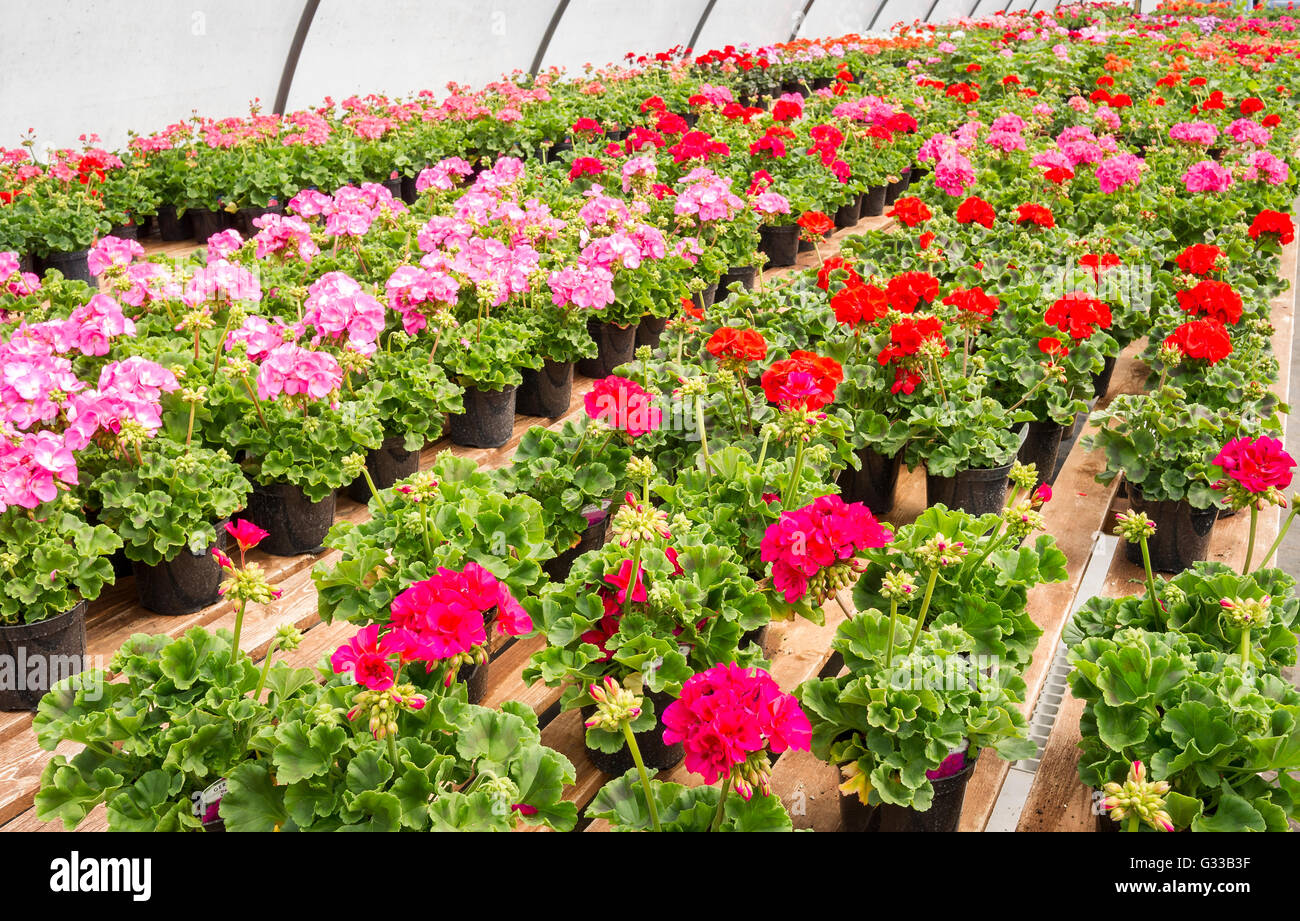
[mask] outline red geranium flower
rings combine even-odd
[[[1206,244],[1192,244],[1187,247],[1175,259],[1176,264],[1182,271],[1195,275],[1206,275],[1216,270],[1217,259],[1225,254],[1218,246]]]
[[[1241,319],[1243,306],[1241,297],[1228,283],[1214,280],[1203,280],[1191,289],[1176,292],[1180,308],[1186,313],[1194,315],[1201,314],[1225,324],[1235,324]]]
[[[862,284],[862,279],[849,261],[838,255],[833,255],[825,259],[818,271],[817,284],[822,290],[829,291],[830,275],[833,271],[842,269],[848,273],[848,277],[844,283],[851,287],[858,284]]]
[[[933,216],[931,211],[920,198],[913,196],[908,196],[897,199],[892,209],[885,216],[896,218],[909,228],[914,227],[924,222]]]
[[[802,229],[802,238],[809,240],[817,240],[833,229],[834,223],[825,213],[818,211],[807,211],[802,214],[797,222]]]
[[[796,351],[787,359],[776,362],[762,375],[761,382],[767,399],[785,409],[816,411],[832,401],[837,387],[844,379],[842,366],[833,359],[805,351]]]
[[[1217,321],[1212,319],[1186,321],[1164,340],[1164,344],[1177,347],[1185,356],[1195,359],[1202,359],[1213,365],[1232,353],[1231,339],[1225,327]]]
[[[1069,350],[1057,337],[1043,337],[1038,341],[1038,346],[1041,351],[1050,356],[1063,356],[1068,355]]]
[[[831,305],[838,322],[852,329],[862,322],[870,323],[887,315],[890,305],[886,293],[876,286],[863,283],[859,278],[856,283],[845,286],[831,297]]]
[[[925,272],[906,272],[893,277],[886,285],[886,291],[891,307],[898,312],[907,313],[913,312],[922,300],[928,304],[933,302],[939,293],[939,283],[935,277]]]
[[[968,289],[956,288],[948,297],[944,298],[943,303],[950,306],[956,306],[960,312],[986,319],[991,318],[1000,304],[1000,300],[996,297],[988,294],[980,286]]]
[[[599,159],[592,157],[577,157],[573,162],[568,174],[569,181],[573,181],[584,175],[601,175],[605,169],[604,164]]]
[[[883,349],[877,357],[882,366],[894,362],[914,358],[928,339],[942,344],[944,356],[949,353],[943,334],[943,323],[938,317],[926,316],[924,317],[906,317],[891,325],[890,330],[890,345]]]
[[[1109,328],[1112,322],[1112,315],[1108,305],[1082,291],[1074,291],[1057,300],[1046,312],[1044,318],[1048,325],[1053,326],[1068,334],[1077,341],[1090,337],[1098,327],[1104,329]]]
[[[624,432],[634,438],[658,429],[662,421],[662,410],[654,404],[653,397],[638,384],[626,378],[612,375],[602,380],[598,380],[584,398],[584,408],[591,419],[602,419],[613,428]]]
[[[1263,233],[1276,234],[1281,245],[1286,245],[1294,239],[1294,225],[1290,216],[1284,213],[1266,209],[1260,211],[1253,221],[1248,231],[1252,239],[1257,239]]]
[[[1026,203],[1017,207],[1017,224],[1024,224],[1031,223],[1049,229],[1055,227],[1053,212],[1048,208],[1034,203]]]
[[[760,333],[752,329],[723,326],[714,332],[706,345],[706,350],[720,361],[731,361],[744,364],[754,361],[763,361],[767,355],[767,343]]]
[[[588,117],[581,117],[571,127],[571,132],[575,134],[588,135],[596,135],[603,134],[604,130],[601,126],[595,119]]]
[[[977,223],[991,229],[993,225],[996,215],[994,208],[986,201],[976,196],[970,196],[959,205],[956,214],[956,220],[961,224]]]

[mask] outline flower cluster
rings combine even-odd
[[[587,415],[594,420],[601,420],[616,430],[635,438],[659,429],[662,423],[662,411],[655,403],[654,397],[637,383],[623,377],[612,375],[596,382],[584,398],[584,405]]]
[[[766,795],[770,795],[770,771],[764,751],[808,750],[811,739],[811,725],[793,695],[784,694],[770,675],[760,669],[746,669],[734,663],[716,665],[687,679],[678,698],[662,714],[664,744],[683,743],[686,768],[712,784],[720,777],[727,779],[747,801],[752,795],[755,785]]]
[[[862,550],[884,546],[892,540],[892,533],[879,523],[863,503],[846,503],[837,495],[822,496],[804,508],[782,512],[780,520],[768,527],[761,541],[761,560],[772,564],[773,588],[783,593],[787,602],[794,603],[809,595],[820,602],[841,587],[839,583],[854,571],[849,562]]]
[[[843,369],[836,360],[805,351],[794,351],[789,358],[773,363],[761,378],[762,387],[768,400],[787,411],[798,410],[808,412],[817,411],[833,401],[837,387],[844,379]]]

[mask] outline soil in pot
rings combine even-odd
[[[785,225],[764,225],[760,227],[760,237],[759,250],[768,256],[767,268],[771,268],[795,265],[799,244],[799,224],[787,224]]]
[[[91,277],[88,266],[88,249],[71,252],[51,252],[43,257],[36,257],[35,262],[36,273],[43,276],[47,269],[56,269],[62,273],[65,278],[90,283]]]
[[[161,205],[157,215],[157,219],[161,241],[166,242],[176,242],[190,239],[194,237],[194,231],[191,213],[187,211],[183,216],[178,217],[176,208],[171,205]]]
[[[967,785],[977,762],[978,757],[957,774],[931,781],[934,788],[933,800],[929,809],[925,811],[884,803],[874,807],[863,804],[856,794],[841,794],[840,807],[843,830],[849,832],[956,832],[959,824]]]
[[[941,503],[951,509],[961,509],[973,515],[1000,513],[1005,503],[1011,463],[994,468],[979,468],[960,471],[953,477],[942,477],[926,473],[927,503],[930,507]]]
[[[902,463],[903,450],[890,457],[884,456],[868,445],[857,450],[856,454],[862,465],[858,471],[848,466],[841,472],[839,484],[844,502],[863,502],[876,517],[889,514],[895,505],[895,491]]]
[[[835,225],[837,229],[845,229],[854,227],[859,222],[859,198],[855,196],[852,201],[847,204],[840,206],[836,211],[834,217]]]
[[[635,340],[636,347],[647,346],[657,349],[667,323],[667,318],[645,315],[638,325]]]
[[[725,300],[729,292],[730,285],[739,281],[745,290],[750,291],[754,290],[756,271],[754,266],[742,266],[729,268],[722,276],[718,283],[716,300]]]
[[[84,670],[86,651],[85,615],[89,604],[83,600],[65,613],[30,624],[0,625],[0,661],[12,663],[12,671],[0,669],[0,711],[35,711],[40,700],[54,683]]]
[[[1219,515],[1217,508],[1197,509],[1185,500],[1149,501],[1142,496],[1137,488],[1129,484],[1128,495],[1132,510],[1144,513],[1156,524],[1156,533],[1147,541],[1153,569],[1164,573],[1178,573],[1190,567],[1193,563],[1207,558],[1213,526]],[[1130,564],[1143,565],[1139,543],[1125,542],[1125,554]]]
[[[860,217],[878,217],[883,215],[887,190],[886,185],[878,185],[870,188],[860,196]]]
[[[220,600],[219,590],[224,574],[210,547],[195,555],[186,546],[171,560],[152,565],[134,561],[133,568],[138,599],[143,607],[155,613],[165,615],[181,615],[193,613]],[[228,536],[224,526],[227,520],[217,523],[215,546],[223,552],[227,550]]]
[[[665,745],[662,737],[663,733],[662,716],[665,708],[676,699],[664,693],[651,693],[646,696],[653,701],[657,722],[653,729],[634,734],[645,767],[666,770],[678,765],[684,757],[683,744]],[[587,748],[587,754],[593,765],[604,774],[614,777],[621,776],[636,766],[630,751],[626,746],[613,754]],[[583,721],[590,719],[595,713],[594,704],[581,708]]]
[[[248,500],[246,518],[269,533],[258,547],[271,555],[286,556],[321,552],[323,542],[333,522],[335,509],[335,496],[333,492],[319,502],[310,501],[298,486],[286,483],[261,484],[256,482]]]
[[[589,523],[581,533],[576,544],[541,564],[543,570],[551,581],[561,583],[566,580],[573,564],[580,556],[592,550],[599,549],[605,545],[608,516],[608,503],[605,508],[589,507],[583,511]]]
[[[1107,394],[1114,371],[1116,366],[1117,356],[1110,356],[1105,359],[1104,367],[1098,374],[1094,376],[1094,396],[1099,399],[1103,397]]]
[[[580,359],[577,364],[578,372],[592,378],[601,379],[614,374],[616,368],[633,360],[636,344],[636,325],[622,326],[593,319],[588,321],[588,331],[598,348],[597,357]]]
[[[399,481],[417,472],[419,468],[420,451],[406,451],[404,446],[405,438],[399,435],[385,438],[379,449],[367,451],[366,468],[377,489],[389,488]],[[347,495],[355,501],[362,503],[368,502],[371,496],[370,487],[363,475],[354,480],[347,488]]]
[[[558,418],[568,411],[571,401],[574,366],[573,362],[555,362],[547,360],[541,369],[522,369],[523,380],[517,391],[516,412],[521,415]]]
[[[465,447],[496,448],[506,444],[512,434],[516,406],[517,386],[511,385],[499,391],[486,391],[467,387],[463,396],[465,412],[449,416],[448,435],[454,444]]]
[[[1027,432],[1016,457],[1023,464],[1034,463],[1037,468],[1037,478],[1035,487],[1053,480],[1063,437],[1067,431],[1065,427],[1053,421],[1049,420],[1045,422],[1035,421],[1027,423]]]

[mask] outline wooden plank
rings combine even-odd
[[[1078,722],[1085,706],[1067,691],[1046,746],[1018,824],[1018,831],[1095,831],[1090,792],[1078,778],[1077,767],[1081,737]],[[1281,368],[1271,390],[1286,404],[1290,390],[1289,372],[1293,340],[1296,293],[1294,282],[1300,244],[1294,241],[1283,250],[1279,275],[1292,284],[1271,301],[1273,329],[1272,348]],[[1243,564],[1251,519],[1245,512],[1219,519],[1213,530],[1208,558],[1238,569]],[[1114,555],[1102,594],[1108,598],[1141,593],[1144,589],[1142,568],[1128,563],[1121,547]],[[1257,516],[1257,561],[1275,537],[1281,522],[1281,511],[1273,506]]]

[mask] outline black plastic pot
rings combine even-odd
[[[886,185],[878,185],[870,188],[860,196],[860,217],[878,217],[883,215],[887,189]]]
[[[729,293],[729,285],[739,281],[745,290],[752,291],[755,283],[756,271],[754,266],[742,266],[740,267],[733,267],[723,274],[719,281],[715,300],[725,300]]]
[[[905,169],[901,174],[899,180],[891,183],[886,187],[885,198],[885,206],[893,205],[897,199],[907,189],[910,177],[910,169]]]
[[[1131,482],[1127,491],[1130,504],[1135,512],[1145,513],[1156,525],[1156,533],[1147,541],[1153,569],[1161,572],[1178,573],[1190,567],[1193,563],[1207,558],[1213,526],[1219,515],[1217,508],[1196,509],[1186,500],[1148,501]],[[1130,563],[1142,565],[1140,545],[1135,542],[1125,542],[1125,554]]]
[[[138,598],[143,607],[155,613],[165,615],[183,615],[192,613],[215,603],[220,599],[219,588],[223,578],[223,572],[210,546],[196,555],[185,546],[174,559],[153,565],[134,562],[133,570]],[[225,553],[229,543],[223,521],[217,524],[215,546]]]
[[[230,218],[230,224],[242,235],[247,238],[256,235],[261,229],[252,223],[255,219],[270,213],[283,214],[283,206],[277,204],[264,207],[248,207],[238,209]]]
[[[760,235],[759,250],[768,257],[767,267],[771,268],[795,265],[799,244],[799,233],[800,229],[798,224],[786,224],[784,225],[764,225],[760,227]]]
[[[113,225],[110,230],[110,235],[119,239],[130,240],[139,240],[141,227],[133,222],[128,224],[123,224]]]
[[[951,509],[961,509],[975,516],[1001,512],[1006,500],[1008,479],[1011,463],[994,468],[979,468],[960,471],[953,477],[942,477],[926,473],[927,503],[930,507],[941,503]]]
[[[541,564],[543,570],[551,581],[561,583],[566,580],[573,564],[580,556],[592,550],[599,549],[605,545],[608,516],[606,511],[597,509],[593,506],[588,518],[589,524],[580,534],[576,544]]]
[[[574,367],[573,362],[555,362],[547,360],[540,370],[522,369],[523,380],[517,391],[516,412],[521,415],[557,418],[567,412],[571,402]]]
[[[1032,463],[1036,465],[1038,474],[1035,486],[1051,482],[1054,478],[1060,448],[1066,427],[1049,420],[1028,422],[1025,440],[1022,443],[1016,458],[1022,463]]]
[[[702,310],[707,311],[715,302],[719,286],[718,282],[714,282],[698,292],[695,292],[692,296],[696,306]]]
[[[88,604],[83,600],[65,613],[30,624],[0,625],[0,661],[12,663],[13,687],[0,686],[0,711],[36,710],[40,700],[53,684],[62,679],[85,670],[86,644],[85,617]]]
[[[36,257],[35,261],[36,273],[42,276],[47,269],[56,269],[62,273],[65,278],[72,280],[78,280],[90,283],[91,277],[88,266],[88,250],[84,249],[72,252],[51,252],[43,257]]]
[[[930,808],[925,811],[884,803],[874,807],[863,804],[856,794],[841,794],[840,807],[843,830],[849,832],[956,832],[959,824],[967,785],[975,767],[977,760],[969,763],[960,773],[933,781],[934,793]]]
[[[261,550],[276,556],[293,556],[308,553],[320,553],[322,544],[333,522],[335,509],[335,493],[318,502],[311,502],[297,485],[283,483],[255,484],[249,498],[246,513],[247,519],[268,532],[268,536],[258,545]]]
[[[634,735],[645,766],[663,770],[671,769],[684,758],[683,744],[665,745],[663,741],[662,715],[665,708],[676,698],[662,693],[651,693],[646,695],[653,702],[657,721],[655,728]],[[587,754],[593,765],[604,774],[615,777],[621,776],[636,765],[629,750],[626,746],[612,754],[587,748]],[[591,705],[580,708],[584,722],[595,714],[595,707]]]
[[[191,213],[187,212],[182,216],[178,217],[176,208],[172,205],[160,205],[157,217],[160,236],[163,242],[176,242],[194,238],[194,231]]]
[[[636,346],[636,325],[622,326],[593,319],[588,321],[588,331],[598,348],[597,357],[580,359],[577,363],[578,372],[589,377],[600,379],[612,375],[618,367],[633,360]]]
[[[467,686],[467,703],[476,705],[480,704],[486,695],[490,666],[490,661],[487,663],[462,666],[457,675],[457,680]]]
[[[401,197],[402,201],[408,205],[414,204],[418,197],[418,193],[416,187],[416,177],[412,176],[404,176],[400,181]]]
[[[839,229],[846,229],[854,227],[858,223],[860,214],[859,199],[856,195],[853,200],[837,209],[834,216],[835,227]]]
[[[862,465],[857,471],[848,466],[841,472],[839,483],[843,502],[863,502],[875,516],[885,515],[892,511],[895,503],[895,492],[904,453],[902,449],[890,457],[884,456],[868,445],[857,450],[856,454]]]
[[[211,236],[229,228],[230,223],[226,212],[194,208],[187,211],[187,215],[191,218],[194,238],[201,244],[206,244]]]
[[[381,183],[390,193],[396,199],[401,200],[402,192],[402,179],[400,177],[387,179]]]
[[[638,325],[634,344],[638,347],[645,345],[657,349],[667,322],[667,318],[644,315]]]
[[[930,172],[930,168],[914,164],[910,169],[909,182],[909,188],[919,184]]]
[[[404,448],[405,438],[399,435],[386,438],[379,449],[367,451],[366,468],[377,489],[389,488],[399,481],[417,472],[419,468],[420,450],[408,451]],[[351,482],[347,489],[348,496],[359,503],[367,503],[371,497],[370,487],[363,475]]]
[[[511,438],[516,407],[517,387],[512,385],[498,391],[486,391],[467,387],[463,396],[465,412],[449,416],[448,435],[454,444],[465,447],[495,448],[504,445]]]
[[[1105,396],[1108,392],[1111,380],[1116,366],[1117,356],[1110,356],[1105,359],[1104,367],[1098,374],[1094,376],[1094,396],[1099,399]]]

